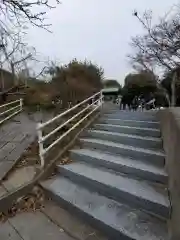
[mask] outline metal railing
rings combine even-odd
[[[45,163],[45,154],[49,151],[66,136],[80,124],[89,116],[95,111],[102,106],[103,102],[103,97],[102,92],[99,92],[88,98],[76,105],[62,113],[58,115],[46,122],[37,124],[38,141],[39,145],[39,154],[41,163],[41,167],[44,167]],[[72,111],[76,109],[81,106],[85,105],[86,103],[86,106],[80,111],[72,117],[47,134],[43,136],[43,131],[45,127],[54,122],[60,119]],[[87,111],[89,108],[91,112],[89,112],[84,116],[75,124],[68,130],[51,143],[48,147],[45,148],[44,145],[45,141],[55,134],[56,133],[73,120],[75,119],[83,113]],[[92,102],[89,104],[90,100]]]
[[[0,110],[4,108],[8,108],[8,109],[7,109],[2,112],[0,112],[0,124],[1,124],[7,120],[8,120],[15,115],[22,111],[23,107],[23,99],[19,99],[19,100],[14,101],[1,105],[0,106]],[[4,114],[5,116],[3,119]],[[11,107],[9,108],[7,107]],[[11,115],[8,115],[9,114]]]

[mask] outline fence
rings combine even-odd
[[[6,108],[4,109],[7,109],[2,112],[0,112],[0,124],[1,124],[15,115],[22,111],[23,107],[23,99],[19,99],[19,100],[14,101],[1,105],[0,106],[0,110]]]
[[[99,92],[88,98],[76,105],[55,117],[44,123],[38,123],[37,128],[38,136],[39,150],[39,154],[41,162],[41,167],[44,167],[45,163],[45,154],[49,151],[66,136],[80,124],[89,116],[95,111],[102,106],[103,101],[103,97],[102,92]],[[72,111],[83,105],[86,105],[82,110],[77,113],[72,117],[47,134],[43,136],[43,129],[50,124],[60,119]],[[51,143],[48,147],[44,147],[44,142],[48,139],[69,123],[71,122],[83,113],[85,113],[85,112],[90,109],[90,112],[89,112],[84,116],[73,126],[59,137]],[[88,103],[91,102],[90,104]]]

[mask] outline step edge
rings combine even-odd
[[[100,120],[107,121],[109,120],[118,121],[118,120],[124,122],[130,122],[145,123],[151,123],[155,124],[160,125],[160,122],[156,121],[143,121],[139,120],[141,121],[133,120],[129,120],[121,119],[111,118],[107,118],[101,117]]]
[[[66,171],[83,178],[88,179],[88,181],[92,181],[97,183],[98,182],[100,184],[104,184],[102,185],[108,186],[107,184],[101,181],[102,182],[100,182],[89,177],[88,175],[88,178],[85,174],[81,173],[78,172],[78,173],[66,168],[65,166],[67,165],[57,165],[58,171],[59,173],[60,171],[61,170]],[[161,202],[161,204],[157,201],[151,201],[155,199],[150,200],[144,197],[141,199],[150,202],[154,204],[155,204],[165,207],[163,208],[167,208],[169,211],[170,206],[168,201],[168,196],[163,198],[166,199],[166,204],[162,204]],[[118,190],[116,191],[121,191],[125,192],[126,191],[121,189],[121,190],[116,187],[112,187],[111,185],[112,188]],[[129,194],[134,196],[137,197],[137,196],[132,193],[131,193],[127,191],[126,194]],[[133,181],[137,181],[131,178],[128,178],[129,180],[133,182]],[[120,176],[123,178],[126,178],[127,180],[127,177]],[[84,165],[88,165],[86,164],[84,163]]]
[[[128,145],[117,143],[115,143],[111,141],[107,141],[99,139],[91,138],[80,138],[80,141],[85,142],[89,142],[94,143],[98,141],[102,141],[97,144],[100,144],[109,145],[109,146],[122,148],[129,149],[133,151],[142,152],[149,154],[156,155],[156,156],[165,157],[165,153],[164,153],[160,151],[156,151],[149,149],[139,148]],[[113,146],[113,145],[117,145],[118,146]]]
[[[133,127],[124,125],[123,127],[121,124],[121,126],[114,124],[105,124],[107,123],[103,124],[98,124],[98,123],[93,126],[105,126],[110,127],[108,126],[113,127],[114,127],[126,129],[135,129],[140,130],[151,131],[158,132],[159,134],[160,130],[155,128],[151,128],[137,127]]]
[[[109,135],[120,136],[129,138],[133,138],[142,140],[162,142],[161,138],[155,137],[149,137],[141,136],[134,134],[120,133],[107,131],[103,130],[94,129],[90,129],[86,131],[89,133],[92,133],[90,132],[96,133]]]
[[[138,239],[133,237],[131,233],[132,232],[127,232],[127,230],[125,230],[123,226],[119,229],[115,226],[111,224],[111,225],[104,221],[104,218],[97,217],[92,214],[92,213],[87,211],[87,213],[83,208],[82,209],[80,205],[70,202],[68,198],[63,198],[60,193],[57,192],[52,189],[44,184],[42,181],[40,184],[45,191],[49,191],[47,192],[53,194],[56,199],[56,201],[60,201],[63,200],[65,205],[66,203],[72,210],[72,208],[76,211],[80,211],[84,214],[88,215],[88,217],[93,218],[93,221],[99,221],[105,226],[103,227],[107,227],[111,229],[112,229],[118,233],[116,234],[121,234],[122,236],[122,240],[138,240]],[[116,202],[117,205],[121,204],[116,201],[110,199],[105,196],[102,196],[105,198],[113,202]],[[148,213],[144,212],[142,212],[146,215],[150,215]],[[128,207],[130,209],[134,209],[129,206]],[[119,236],[118,235],[117,240],[119,240]],[[79,184],[75,183],[73,183],[77,185]],[[90,192],[93,192],[89,190],[87,190]],[[106,233],[109,235],[111,234]],[[62,177],[65,178],[67,177]],[[143,210],[138,210],[141,211]],[[93,193],[95,193],[94,191]],[[125,205],[124,203],[123,205]],[[95,224],[97,223],[93,223]],[[97,225],[93,225],[95,226]],[[112,237],[111,235],[110,237]],[[116,238],[114,239],[116,240]],[[143,240],[145,240],[144,238]],[[126,238],[123,238],[124,237]]]
[[[124,166],[138,170],[140,170],[146,172],[152,173],[157,175],[158,174],[165,177],[168,177],[168,175],[164,170],[163,172],[163,168],[160,168],[161,171],[156,171],[158,172],[152,171],[148,171],[147,169],[139,168],[138,168],[134,166],[132,166],[128,164],[122,164],[120,160],[119,163],[102,158],[104,157],[98,158],[95,156],[91,155],[87,153],[83,153],[83,151],[81,153],[81,150],[85,150],[91,151],[91,154],[93,154],[93,152],[97,152],[100,156],[101,154],[106,155],[110,157],[117,158],[118,158],[118,157],[114,155],[114,156],[111,154],[103,153],[99,151],[94,151],[90,149],[86,148],[82,148],[84,149],[77,149],[79,150],[74,149],[70,150],[70,153],[75,153],[75,154],[89,157],[93,157],[95,159],[99,159],[97,160],[108,162],[114,164],[118,166]],[[121,156],[123,157],[121,158],[128,159],[126,160],[134,162],[138,161],[138,164],[141,163],[143,164],[141,165],[148,166],[148,164],[146,164],[138,160],[133,160],[130,158]],[[153,165],[153,168],[159,169],[158,167]]]

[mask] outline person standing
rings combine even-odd
[[[123,95],[120,102],[120,110],[125,110],[125,104],[126,106],[125,101],[125,97]]]
[[[138,107],[138,97],[136,95],[132,101],[132,107],[133,111],[136,111]]]

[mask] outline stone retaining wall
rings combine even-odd
[[[170,109],[160,110],[157,115],[160,122],[160,124],[162,135],[164,148],[166,155],[166,157],[165,166],[169,176],[169,190],[171,203],[172,207],[171,218],[169,222],[169,228],[170,232],[171,240],[179,240],[180,238],[180,225],[179,227],[180,221],[180,108],[168,108]]]

